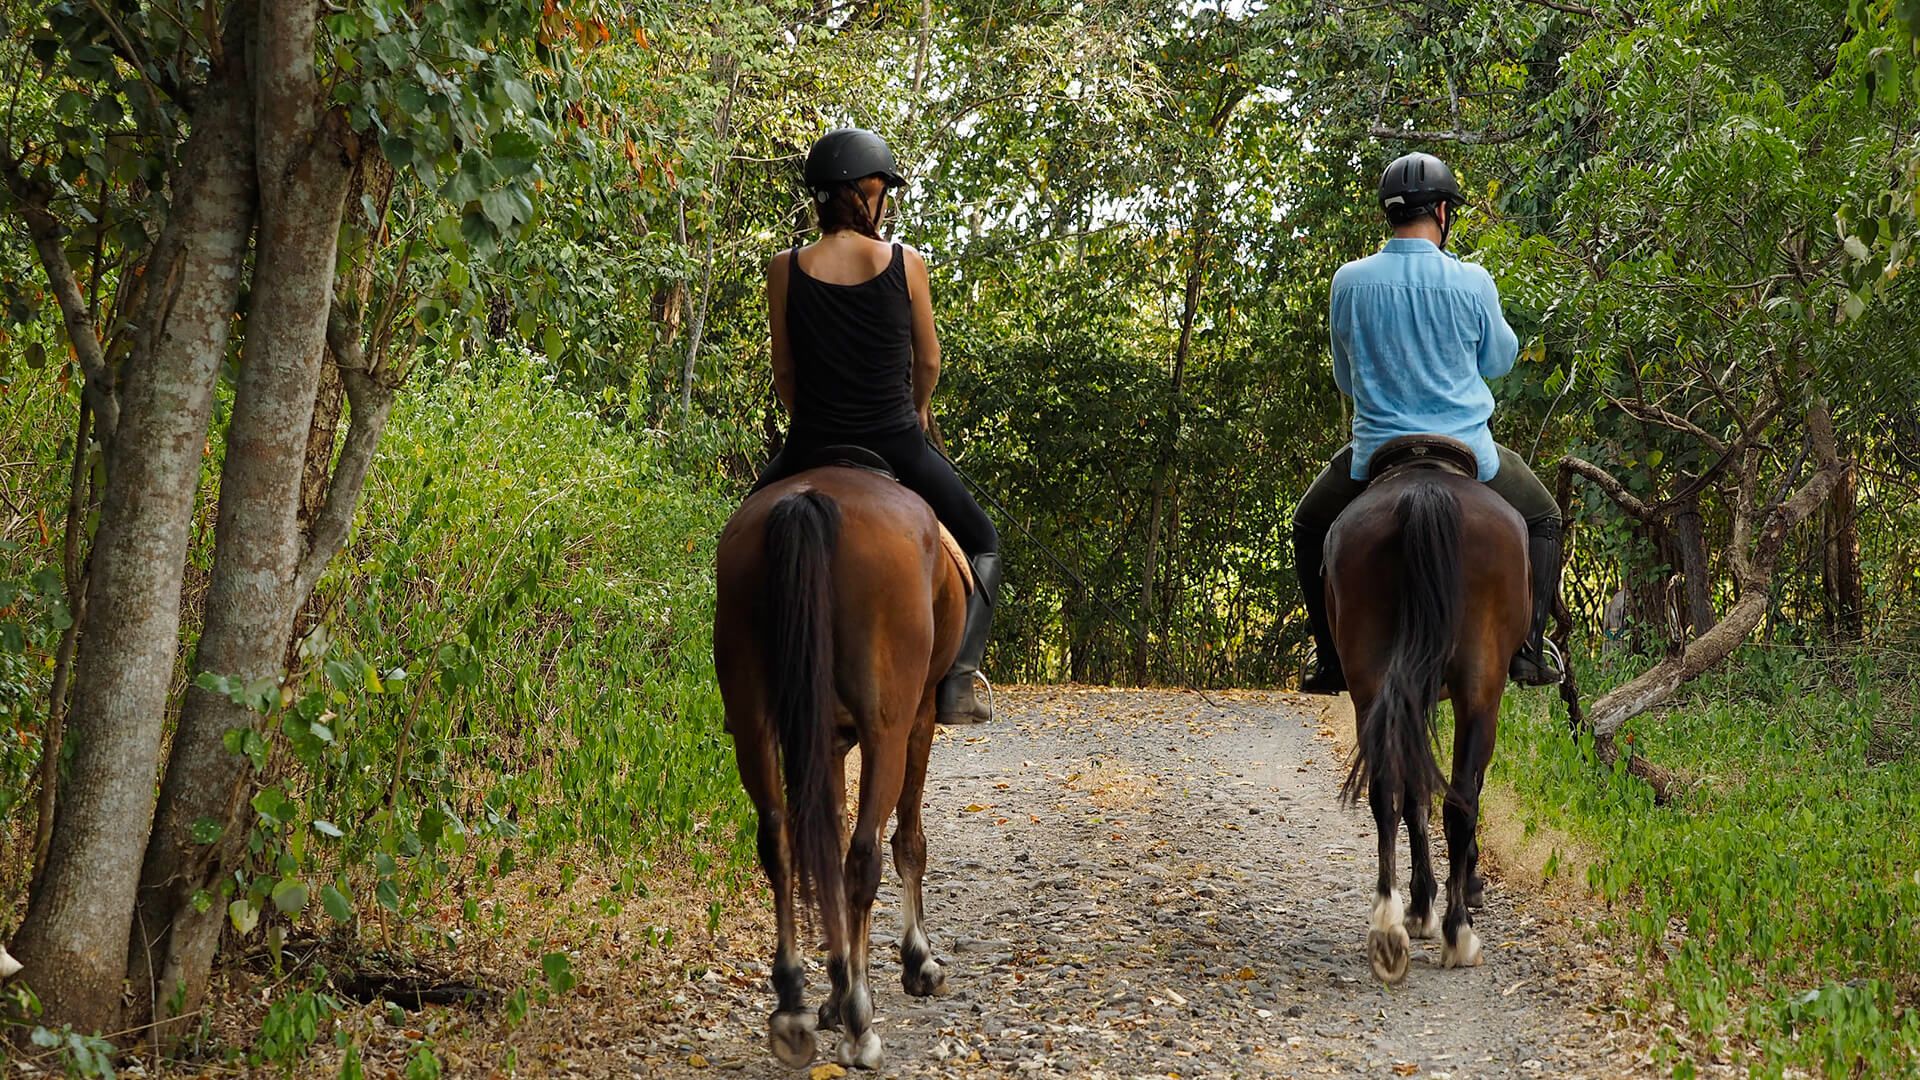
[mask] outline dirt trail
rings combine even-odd
[[[898,983],[891,870],[876,912],[875,1007],[887,1060],[879,1075],[906,1077],[1277,1077],[1339,1075],[1456,1077],[1621,1076],[1632,1067],[1586,1008],[1580,960],[1549,941],[1543,914],[1495,878],[1476,924],[1488,948],[1483,968],[1441,970],[1437,941],[1416,941],[1413,972],[1393,991],[1373,980],[1362,952],[1373,871],[1371,819],[1336,800],[1339,765],[1318,712],[1293,695],[1042,689],[1000,694],[1001,719],[990,727],[945,733],[935,745],[928,796],[927,920],[936,953],[948,964],[950,995],[922,1001],[905,996]],[[741,940],[727,944],[740,978],[688,983],[684,1014],[702,1022],[639,1033],[630,1057],[653,1075],[791,1077],[764,1049],[767,940]],[[817,1002],[826,981],[817,967],[808,977],[809,1004]]]

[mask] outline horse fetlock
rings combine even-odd
[[[835,1031],[840,1029],[842,1025],[842,1003],[837,992],[822,1002],[819,1008],[817,1025],[820,1030]]]
[[[916,957],[902,956],[902,986],[908,994],[920,997],[938,996],[946,992],[946,973],[943,966],[925,953]]]
[[[855,1036],[850,1033],[843,1036],[839,1043],[837,1057],[838,1063],[845,1068],[867,1070],[878,1069],[883,1059],[882,1047],[876,1032],[870,1028]]]
[[[813,1018],[805,1012],[776,1012],[769,1018],[769,1045],[776,1058],[790,1067],[804,1067],[814,1059],[817,1047]]]
[[[1462,924],[1455,931],[1451,938],[1442,944],[1442,966],[1447,968],[1479,966],[1482,962],[1482,944],[1477,934],[1469,924]]]
[[[1425,913],[1410,912],[1403,923],[1407,932],[1413,939],[1431,939],[1439,935],[1441,930],[1441,920],[1438,912],[1430,907]]]

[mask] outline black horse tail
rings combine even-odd
[[[1411,478],[1395,503],[1394,512],[1399,529],[1401,578],[1400,603],[1389,662],[1379,691],[1366,717],[1360,718],[1356,758],[1341,791],[1348,800],[1356,800],[1363,785],[1381,785],[1425,805],[1437,791],[1454,796],[1434,757],[1434,716],[1446,668],[1453,652],[1462,603],[1459,502],[1438,476],[1421,473]]]
[[[845,793],[833,789],[834,662],[832,632],[832,562],[843,518],[836,502],[820,492],[806,489],[778,500],[765,522],[769,622],[766,659],[772,711],[779,737],[786,792],[787,834],[802,897],[817,904],[825,918],[834,919],[843,908],[844,876],[841,866],[841,804]]]

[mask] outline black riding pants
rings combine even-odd
[[[950,463],[929,445],[922,430],[915,428],[889,435],[827,436],[798,431],[792,432],[780,453],[769,463],[754,485],[754,491],[809,467],[823,446],[853,444],[870,450],[886,460],[902,484],[923,497],[969,557],[998,551],[999,540],[996,528],[962,484]]]

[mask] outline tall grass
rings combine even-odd
[[[1630,944],[1649,978],[1643,1009],[1670,1004],[1701,1038],[1670,1049],[1676,1075],[1692,1074],[1692,1053],[1714,1050],[1724,1035],[1757,1074],[1777,1076],[1792,1066],[1830,1076],[1911,1075],[1920,1070],[1920,804],[1920,742],[1902,739],[1917,717],[1902,681],[1865,653],[1841,665],[1770,647],[1755,647],[1724,672],[1701,680],[1676,706],[1632,724],[1635,750],[1687,779],[1676,803],[1657,807],[1647,787],[1622,773],[1597,779],[1593,764],[1567,735],[1562,711],[1546,715],[1521,695],[1510,695],[1494,775],[1519,791],[1530,814],[1589,841],[1599,853],[1587,882],[1607,905],[1602,929]],[[1625,673],[1602,672],[1602,685]]]
[[[295,854],[274,870],[313,879],[336,917],[377,904],[397,914],[450,894],[447,886],[587,844],[641,885],[648,859],[667,855],[734,880],[751,852],[750,812],[735,778],[710,655],[713,544],[733,501],[718,480],[689,475],[655,439],[604,423],[528,358],[483,372],[458,371],[406,397],[392,423],[350,547],[321,587],[322,627],[303,646],[307,675],[278,723],[297,765],[258,802],[265,848]]]

